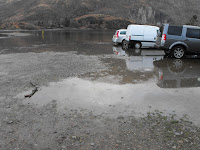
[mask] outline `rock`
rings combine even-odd
[[[89,144],[92,146],[94,146],[94,143]]]
[[[76,136],[72,136],[72,139],[76,139]]]
[[[176,149],[176,146],[173,146],[172,149]]]
[[[178,136],[182,135],[180,133],[176,132],[175,131],[174,135]]]
[[[118,144],[123,142],[119,140],[116,140],[117,145]]]
[[[6,123],[11,124],[13,123],[13,121],[9,121]]]
[[[62,149],[66,149],[66,146],[62,145],[64,146],[61,146]]]
[[[120,116],[116,118],[119,119],[123,120],[125,118],[123,116]]]
[[[178,143],[183,144],[183,142],[184,141],[181,140],[177,141]]]

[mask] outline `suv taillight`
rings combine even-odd
[[[131,40],[131,36],[129,36],[129,42]]]
[[[163,34],[162,36],[162,40],[165,41],[166,41],[166,34]]]
[[[119,30],[117,33],[117,38],[119,38]]]

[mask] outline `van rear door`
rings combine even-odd
[[[157,33],[157,31],[158,33],[157,28],[153,27],[145,27],[144,30],[144,41],[143,46],[148,47],[154,47],[156,43]]]
[[[153,42],[155,42],[156,41],[157,33],[158,32],[156,28],[154,27],[145,27],[144,30],[144,41]]]

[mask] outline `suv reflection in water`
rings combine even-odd
[[[177,88],[196,87],[200,87],[200,59],[181,59],[183,60],[178,59],[174,59],[166,58],[167,59],[156,61],[153,62],[153,63],[155,67],[155,71],[158,79],[157,81],[157,85],[162,88]]]

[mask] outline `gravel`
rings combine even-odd
[[[78,55],[74,52],[59,53],[53,52],[45,52],[43,53],[24,53],[18,54],[0,55],[0,104],[0,150],[7,150],[19,149],[23,150],[27,149],[36,150],[58,150],[65,149],[69,150],[102,149],[110,150],[117,149],[148,150],[173,149],[198,150],[200,146],[200,129],[189,121],[186,115],[177,120],[175,114],[165,116],[162,112],[158,111],[150,112],[144,115],[144,117],[136,118],[133,113],[128,115],[121,115],[113,117],[105,113],[99,115],[95,114],[90,110],[77,108],[75,109],[69,108],[63,111],[58,111],[58,105],[56,99],[38,108],[36,104],[28,103],[24,104],[22,100],[14,96],[20,93],[32,89],[30,81],[38,86],[48,86],[49,82],[57,82],[67,78],[93,72],[97,73],[108,68],[101,62],[97,56],[90,56]],[[120,99],[124,99],[122,96]]]
[[[76,55],[76,52],[57,53],[53,52],[46,52],[42,53],[26,53],[16,54],[0,55],[0,86],[1,84],[0,90],[1,96],[13,96],[20,92],[25,90],[30,89],[30,82],[31,82],[40,86],[46,85],[50,82],[56,82],[66,78],[71,77],[77,76],[89,72],[97,72],[101,70],[106,68],[100,61],[96,56],[92,56]]]

